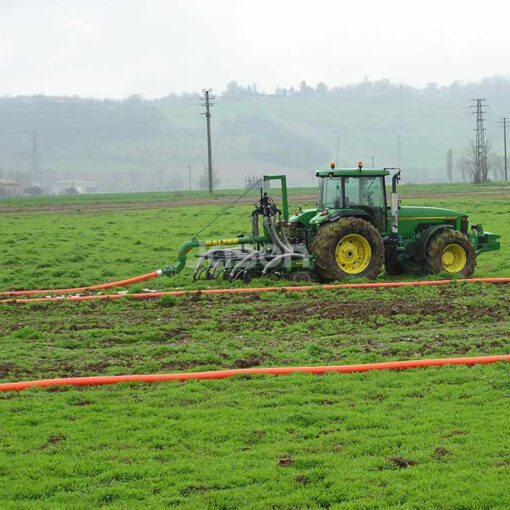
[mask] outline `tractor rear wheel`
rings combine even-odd
[[[446,272],[459,275],[466,278],[472,275],[476,266],[477,260],[475,248],[468,237],[460,232],[448,229],[435,234],[429,242],[426,251],[426,261],[432,272],[435,273]]]
[[[384,263],[384,246],[380,234],[372,224],[360,218],[343,218],[335,222],[323,224],[315,236],[312,245],[312,252],[314,259],[315,269],[321,277],[328,281],[333,281],[348,278],[362,278],[375,279],[381,270]]]

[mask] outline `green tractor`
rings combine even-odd
[[[195,266],[194,279],[202,277],[209,279],[221,276],[225,279],[250,281],[251,277],[272,274],[287,276],[294,281],[334,281],[350,278],[375,279],[385,265],[386,273],[392,275],[410,272],[425,273],[444,272],[468,278],[474,271],[479,254],[500,249],[499,235],[484,231],[481,225],[469,225],[467,214],[449,209],[417,206],[400,206],[397,193],[397,185],[400,179],[400,169],[389,168],[364,170],[361,161],[355,169],[336,169],[332,162],[330,170],[316,172],[319,182],[318,208],[299,210],[289,218],[285,175],[263,176],[264,181],[279,180],[281,184],[282,211],[261,188],[261,197],[252,215],[252,234],[228,239],[201,241],[195,238],[180,247],[177,264],[163,270],[164,274],[171,275],[184,269],[187,254],[194,246],[202,249]],[[391,181],[391,200],[388,206],[386,178],[391,175],[390,171],[394,171]],[[223,248],[233,244],[235,248]]]

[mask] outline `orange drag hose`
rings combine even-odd
[[[63,378],[7,383],[0,384],[0,391],[21,390],[32,387],[42,387],[62,385],[74,385],[81,386],[114,384],[124,382],[136,382],[181,381],[193,379],[218,379],[227,378],[239,375],[286,375],[294,373],[300,373],[321,374],[333,372],[338,373],[354,373],[378,370],[394,370],[449,365],[466,365],[487,364],[502,361],[510,361],[510,355],[457,358],[425,359],[364,364],[330,366],[300,367],[254,368],[185,373],[141,375],[102,376]]]
[[[190,294],[221,294],[254,293],[277,291],[297,291],[360,288],[364,289],[369,288],[392,288],[405,287],[432,286],[452,284],[483,283],[510,283],[510,278],[470,278],[472,279],[454,280],[407,281],[399,282],[384,282],[341,284],[274,287],[248,288],[236,288],[193,290],[169,291],[127,294],[94,295],[88,296],[67,296],[36,298],[6,299],[0,301],[0,303],[25,303],[36,302],[69,301],[112,300],[126,297],[130,297],[135,299],[154,298],[169,295],[178,296]],[[93,289],[93,287],[88,287],[84,289]],[[34,292],[47,292],[45,291],[31,291]],[[96,289],[105,287],[97,286]],[[108,284],[107,285],[114,286],[114,284]]]
[[[112,282],[99,285],[82,287],[62,289],[32,290],[8,291],[0,292],[0,296],[34,295],[37,294],[53,294],[75,292],[80,292],[90,290],[97,290],[120,286],[124,286],[146,280],[161,276],[162,272],[159,270],[147,274],[116,282]]]

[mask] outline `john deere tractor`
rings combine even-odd
[[[364,170],[361,161],[355,169],[336,169],[333,162],[328,170],[315,172],[320,182],[317,207],[312,209],[300,209],[289,218],[285,175],[263,176],[264,181],[279,180],[281,184],[282,209],[261,189],[261,197],[252,214],[252,235],[239,235],[235,238],[204,241],[193,239],[184,243],[179,250],[178,263],[162,271],[167,274],[174,274],[184,267],[187,253],[194,247],[203,247],[195,267],[194,278],[204,277],[208,279],[221,276],[225,279],[243,279],[246,283],[253,276],[276,274],[286,276],[295,281],[311,280],[334,281],[349,278],[377,278],[384,264],[387,273],[392,275],[408,272],[448,273],[468,278],[474,271],[479,254],[500,249],[499,235],[484,231],[481,225],[469,225],[467,214],[449,209],[417,206],[400,206],[396,189],[401,175],[400,169],[389,168]],[[392,174],[390,205],[387,198],[386,178]],[[227,245],[235,245],[235,248],[223,248]]]

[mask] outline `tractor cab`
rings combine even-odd
[[[336,170],[333,163],[330,171],[320,171],[315,174],[319,179],[318,214],[312,223],[321,223],[335,220],[340,217],[357,217],[366,218],[382,232],[387,231],[387,202],[385,182],[385,177],[390,173],[386,170],[363,170],[360,163],[357,169],[342,169]]]

